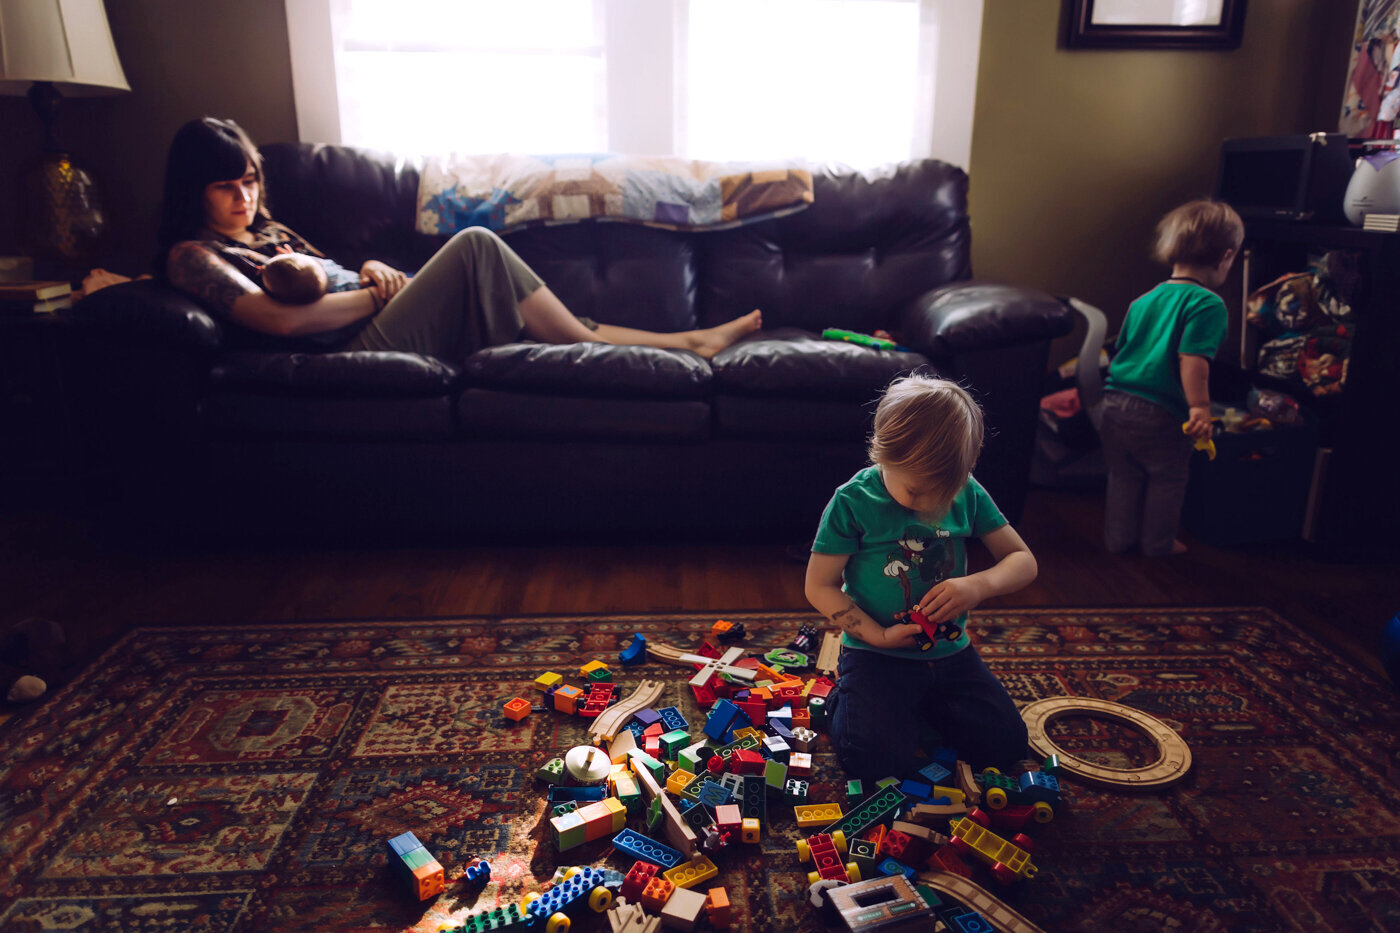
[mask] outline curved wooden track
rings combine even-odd
[[[620,700],[597,716],[589,728],[589,733],[595,742],[610,741],[634,713],[654,705],[664,691],[664,683],[659,680],[642,680],[632,694]]]
[[[917,875],[917,880],[940,892],[947,894],[967,907],[980,912],[1001,933],[1046,933],[1042,929],[1025,918],[981,886],[970,880],[954,873],[943,871],[926,871]]]
[[[1057,755],[1063,771],[1100,786],[1134,788],[1162,788],[1178,781],[1189,771],[1192,761],[1189,746],[1175,731],[1157,718],[1122,704],[1086,697],[1057,697],[1034,701],[1022,708],[1021,713],[1028,729],[1030,746],[1041,756]],[[1051,721],[1061,716],[1076,714],[1094,716],[1132,726],[1146,733],[1157,745],[1160,757],[1151,764],[1140,768],[1120,769],[1102,766],[1063,751],[1049,738],[1046,730]]]

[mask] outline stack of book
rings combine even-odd
[[[0,313],[17,314],[49,313],[72,306],[72,288],[69,283],[56,281],[21,281],[17,282],[0,282]]]
[[[1363,229],[1368,231],[1387,232],[1400,232],[1400,214],[1366,213],[1364,217]]]

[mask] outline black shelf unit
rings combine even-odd
[[[1243,295],[1285,273],[1307,270],[1309,257],[1338,248],[1357,253],[1362,285],[1353,309],[1356,316],[1355,336],[1343,392],[1316,399],[1299,386],[1270,379],[1254,371],[1254,345],[1240,307],[1239,363],[1234,377],[1253,384],[1288,391],[1309,409],[1318,426],[1318,447],[1300,537],[1332,556],[1361,555],[1380,549],[1393,550],[1395,535],[1400,529],[1400,479],[1395,437],[1400,426],[1400,234],[1369,232],[1355,227],[1247,220],[1242,267]]]

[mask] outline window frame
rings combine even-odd
[[[683,56],[684,45],[673,40],[686,21],[689,0],[602,0],[608,7],[605,29],[609,67],[607,73],[609,151],[640,155],[671,155],[683,146],[683,122],[676,117],[681,106],[675,75],[683,71],[684,62],[673,62],[669,49]],[[921,5],[920,80],[932,79],[932,90],[914,121],[914,139],[908,158],[936,158],[966,168],[970,158],[979,59],[983,0],[913,0]],[[299,139],[308,142],[342,144],[342,135],[335,65],[336,49],[340,48],[336,14],[347,0],[284,0]],[[628,113],[647,113],[647,120],[628,119]],[[656,42],[663,34],[674,41]]]

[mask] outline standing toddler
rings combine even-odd
[[[1124,552],[1136,546],[1148,557],[1182,553],[1187,548],[1175,538],[1188,477],[1194,439],[1210,437],[1209,365],[1227,332],[1228,316],[1224,303],[1214,290],[1222,286],[1243,241],[1243,224],[1237,213],[1225,203],[1198,199],[1172,210],[1159,223],[1154,257],[1172,267],[1170,278],[1132,303],[1117,339],[1117,349],[1107,379],[1100,431],[1108,474],[1105,510],[1105,545],[1112,552]]]

